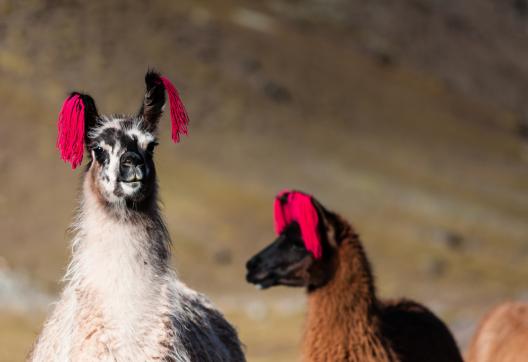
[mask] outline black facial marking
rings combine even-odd
[[[112,148],[112,150],[114,149],[115,145],[120,133],[122,133],[123,132],[119,130],[114,128],[108,128],[103,130],[96,140],[95,140],[97,144],[99,144],[103,142]]]
[[[133,128],[134,126],[134,121],[131,119],[127,119],[121,122],[121,126],[123,130],[129,130]]]
[[[139,147],[136,136],[132,137],[124,133],[121,133],[119,139],[122,149],[128,152],[140,153],[139,148]]]
[[[158,142],[154,141],[152,142],[150,142],[147,147],[146,151],[152,156],[154,152],[155,147],[158,145]]]

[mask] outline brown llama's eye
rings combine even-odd
[[[293,238],[292,241],[293,246],[298,247],[299,249],[299,247],[304,249],[305,247],[304,241],[302,239],[298,238]]]

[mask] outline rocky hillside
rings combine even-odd
[[[462,345],[466,342],[476,320],[492,303],[507,298],[526,298],[528,253],[528,115],[525,103],[528,70],[523,58],[528,49],[525,1],[348,1],[271,1],[263,3],[228,1],[130,3],[125,1],[26,1],[0,1],[0,94],[3,100],[0,127],[0,172],[4,176],[0,196],[0,253],[12,272],[35,285],[42,295],[57,293],[68,255],[68,236],[65,231],[75,207],[79,174],[63,164],[54,148],[56,114],[67,92],[75,88],[92,94],[102,112],[136,112],[142,96],[144,70],[153,65],[177,83],[191,115],[191,135],[177,146],[169,144],[168,125],[162,127],[162,144],[157,154],[165,213],[174,241],[175,264],[186,282],[210,294],[238,324],[252,361],[293,360],[303,307],[302,291],[285,289],[258,293],[244,283],[244,261],[273,238],[271,215],[273,195],[283,187],[294,187],[315,193],[323,203],[349,217],[360,232],[378,277],[380,293],[387,297],[409,296],[427,303],[453,326]],[[13,348],[0,357],[10,362],[23,354],[39,326],[41,311],[28,318],[5,308],[0,313],[0,338],[8,338]],[[288,337],[277,338],[270,330],[287,329]]]

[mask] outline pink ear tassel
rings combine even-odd
[[[312,253],[316,259],[322,258],[322,248],[317,228],[318,224],[318,215],[312,203],[310,196],[296,192],[291,194],[291,205],[293,218],[298,222],[301,230],[301,234],[305,244],[306,249]]]
[[[172,140],[176,143],[180,141],[180,134],[188,135],[188,128],[189,118],[182,101],[176,89],[169,79],[163,76],[160,77],[160,78],[167,93],[169,98],[170,111],[172,127]]]
[[[288,224],[285,218],[285,216],[282,204],[279,198],[280,197],[276,197],[274,203],[274,215],[275,227],[275,231],[277,235],[281,235],[280,234],[286,226]]]
[[[58,118],[58,135],[56,145],[60,152],[62,160],[71,164],[72,170],[82,163],[84,152],[85,122],[84,105],[79,94],[71,94],[64,102]]]
[[[275,230],[278,235],[292,222],[295,221],[299,224],[301,231],[301,235],[305,244],[306,249],[311,252],[316,259],[322,258],[322,247],[319,234],[317,229],[319,220],[317,212],[314,207],[310,196],[296,191],[283,191],[275,198],[274,209]],[[287,203],[283,205],[279,199],[287,193]]]

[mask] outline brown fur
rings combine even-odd
[[[482,320],[473,338],[468,351],[467,358],[467,362],[521,362],[528,361],[528,304],[516,302],[508,302],[500,305],[491,310]]]
[[[317,362],[321,361],[380,362],[390,361],[407,362],[454,362],[463,361],[455,341],[445,324],[425,307],[410,301],[382,302],[377,299],[370,266],[360,241],[352,229],[343,219],[336,217],[339,223],[335,240],[337,248],[331,259],[329,269],[334,273],[326,284],[308,292],[308,311],[303,342],[303,357],[305,361]]]

